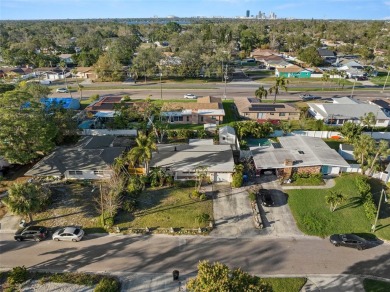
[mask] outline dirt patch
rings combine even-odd
[[[100,228],[99,215],[96,208],[96,199],[99,195],[98,189],[92,184],[88,184],[81,182],[74,182],[74,183],[51,186],[50,188],[52,192],[51,203],[46,210],[34,216],[34,220],[37,224],[53,228],[61,226],[74,225],[81,226],[85,229],[95,229],[95,231]]]

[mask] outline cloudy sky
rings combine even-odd
[[[249,9],[251,15],[256,15],[260,11],[265,12],[267,16],[272,11],[280,18],[329,19],[374,19],[379,20],[390,19],[390,0],[0,0],[0,19],[69,19],[92,18],[135,18],[176,16],[180,17],[203,16],[209,17],[216,16],[231,17],[244,16]]]

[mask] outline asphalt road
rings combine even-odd
[[[231,267],[240,267],[244,270],[257,275],[282,275],[333,274],[362,274],[390,278],[390,261],[389,244],[384,244],[362,251],[340,247],[336,248],[329,243],[328,239],[322,239],[314,237],[289,237],[291,238],[261,236],[251,239],[195,237],[151,236],[108,236],[98,237],[88,236],[79,243],[46,241],[40,242],[15,242],[10,234],[0,234],[0,268],[8,268],[24,265],[32,268],[56,271],[63,271],[118,272],[131,273],[135,272],[152,273],[163,273],[178,269],[182,275],[195,272],[198,261],[204,259],[223,262]]]
[[[123,87],[119,89],[105,89],[108,85],[97,84],[89,85],[94,87],[99,86],[99,90],[91,90],[86,86],[83,91],[83,99],[87,99],[90,95],[98,94],[102,97],[108,95],[120,95],[118,96],[128,95],[132,98],[137,99],[147,98],[149,96],[153,99],[180,99],[184,99],[183,96],[188,93],[192,93],[199,96],[205,96],[209,95],[219,97],[224,97],[225,87],[223,83],[184,84],[162,84],[162,91],[159,83],[147,83],[127,84],[118,83],[114,85]],[[253,97],[256,89],[261,85],[256,82],[231,82],[226,85],[226,95],[227,99],[231,99],[245,97]],[[364,100],[368,98],[390,98],[390,90],[386,90],[383,94],[379,88],[375,88],[371,90],[355,90],[353,96],[358,99]],[[323,97],[325,99],[335,97],[350,96],[352,91],[334,91],[330,92],[314,91],[309,93]],[[300,100],[299,95],[304,92],[296,91],[291,87],[287,93],[282,91],[277,97],[278,100]],[[69,93],[54,93],[50,96],[57,97],[69,97]],[[80,96],[79,92],[73,92],[72,96],[76,98]],[[272,99],[274,95],[269,95],[267,99]],[[266,85],[265,88],[270,87]]]

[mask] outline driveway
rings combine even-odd
[[[230,185],[225,183],[217,183],[213,185],[213,193],[214,195],[213,208],[215,228],[210,235],[212,237],[237,238],[237,237],[244,238],[248,238],[256,236],[261,232],[255,228],[252,216],[252,211],[247,191],[243,188],[235,189],[231,189]]]
[[[279,236],[277,237],[290,236],[302,236],[304,235],[297,227],[294,219],[292,215],[289,207],[287,203],[287,197],[282,190],[278,181],[275,175],[263,175],[259,178],[257,178],[257,183],[261,183],[262,188],[269,190],[275,203],[273,207],[266,207],[262,206],[259,201],[259,208],[263,223],[268,235]]]

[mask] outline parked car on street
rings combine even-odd
[[[260,192],[260,196],[262,203],[263,206],[270,207],[274,205],[274,202],[271,194],[269,190],[265,189],[262,189],[258,192]]]
[[[198,97],[196,95],[192,94],[185,94],[184,97],[186,99],[195,99]]]
[[[65,227],[55,231],[53,234],[53,240],[58,241],[70,241],[77,242],[81,240],[84,235],[84,231],[79,227]]]
[[[309,94],[301,94],[303,95],[299,95],[302,100],[310,100],[321,99],[321,97],[320,96],[316,96]]]
[[[361,250],[366,249],[369,245],[368,241],[354,234],[334,234],[330,236],[330,241],[334,246],[339,247],[337,246],[342,246],[354,248]]]
[[[29,240],[40,241],[44,240],[47,236],[48,234],[48,230],[46,227],[40,226],[27,226],[29,227],[22,228],[16,231],[14,238],[17,241]]]
[[[67,88],[57,88],[56,91],[58,93],[68,93],[69,92]]]

